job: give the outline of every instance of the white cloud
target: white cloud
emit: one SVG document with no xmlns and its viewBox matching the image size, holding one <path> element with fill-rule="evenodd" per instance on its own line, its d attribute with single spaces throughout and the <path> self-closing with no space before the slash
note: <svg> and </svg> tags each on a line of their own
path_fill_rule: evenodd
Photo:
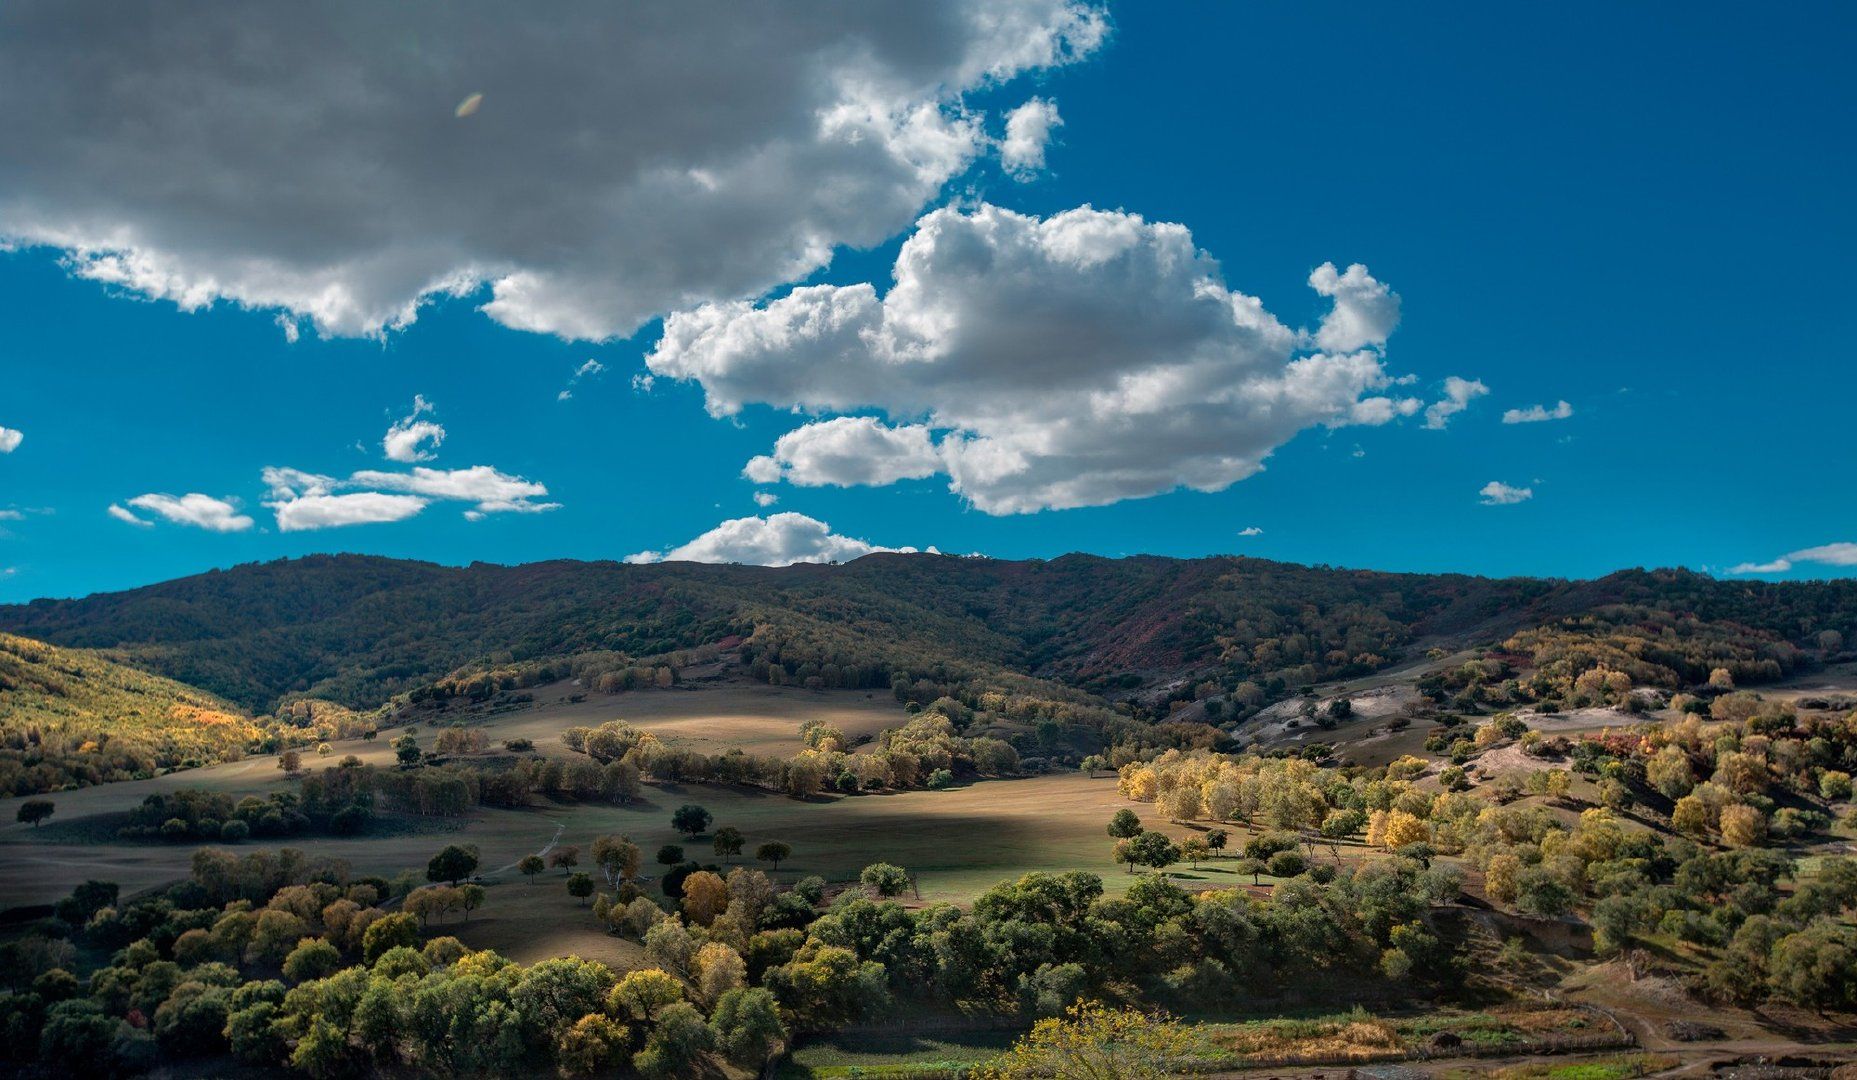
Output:
<svg viewBox="0 0 1857 1080">
<path fill-rule="evenodd" d="M 1363 264 L 1353 264 L 1344 272 L 1339 272 L 1333 263 L 1324 263 L 1310 274 L 1309 284 L 1317 293 L 1334 300 L 1333 309 L 1323 320 L 1315 335 L 1315 345 L 1332 352 L 1349 352 L 1384 343 L 1399 323 L 1401 299 L 1385 285 L 1372 277 Z"/>
<path fill-rule="evenodd" d="M 473 504 L 463 515 L 474 522 L 496 512 L 539 513 L 559 508 L 559 503 L 535 501 L 548 495 L 547 486 L 482 465 L 452 470 L 417 467 L 405 473 L 376 470 L 359 470 L 345 480 L 290 468 L 266 467 L 262 476 L 268 491 L 267 505 L 277 514 L 280 531 L 290 531 L 402 520 L 415 515 L 432 501 L 455 501 Z"/>
<path fill-rule="evenodd" d="M 1531 487 L 1515 487 L 1500 481 L 1491 481 L 1479 490 L 1484 505 L 1496 506 L 1517 504 L 1532 499 L 1534 493 Z"/>
<path fill-rule="evenodd" d="M 770 492 L 755 492 L 752 500 L 759 506 L 763 508 L 769 507 L 778 503 L 779 499 L 778 495 Z"/>
<path fill-rule="evenodd" d="M 9 454 L 16 450 L 23 440 L 23 433 L 19 430 L 0 426 L 0 454 Z"/>
<path fill-rule="evenodd" d="M 558 393 L 557 400 L 567 400 L 572 398 L 574 388 L 585 378 L 595 377 L 605 371 L 605 366 L 596 359 L 589 359 L 576 369 L 568 381 L 567 386 Z"/>
<path fill-rule="evenodd" d="M 1857 543 L 1847 542 L 1837 542 L 1792 552 L 1766 563 L 1742 563 L 1729 568 L 1730 574 L 1748 574 L 1781 573 L 1792 569 L 1799 563 L 1810 563 L 1842 567 L 1857 566 Z"/>
<path fill-rule="evenodd" d="M 423 413 L 434 412 L 434 407 L 421 396 L 416 395 L 411 413 L 390 426 L 382 441 L 383 454 L 388 460 L 405 463 L 431 460 L 446 436 L 446 429 L 436 422 L 420 419 Z"/>
<path fill-rule="evenodd" d="M 274 510 L 279 530 L 284 533 L 353 525 L 401 521 L 416 515 L 428 505 L 428 501 L 418 496 L 372 492 L 355 492 L 340 495 L 322 494 L 305 495 L 269 504 Z"/>
<path fill-rule="evenodd" d="M 1021 181 L 1029 180 L 1044 168 L 1047 147 L 1055 128 L 1062 126 L 1063 122 L 1055 103 L 1047 99 L 1033 97 L 1007 115 L 1004 141 L 1000 144 L 1001 165 L 1008 174 Z"/>
<path fill-rule="evenodd" d="M 1373 333 L 1390 324 L 1349 315 L 1345 338 L 1364 345 L 1355 352 L 1308 351 L 1314 336 L 1286 328 L 1254 298 L 1226 288 L 1215 260 L 1195 247 L 1185 227 L 1084 207 L 1041 220 L 985 204 L 927 214 L 899 252 L 887 297 L 868 284 L 802 287 L 762 307 L 736 301 L 673 314 L 646 364 L 658 375 L 700 382 L 712 416 L 733 415 L 750 402 L 814 412 L 882 411 L 918 450 L 916 427 L 943 433 L 937 447 L 952 488 L 986 513 L 1001 514 L 1105 504 L 1175 489 L 1220 490 L 1257 472 L 1271 452 L 1306 427 L 1386 422 L 1418 407 L 1372 393 L 1392 384 Z M 749 475 L 765 482 L 788 472 L 777 451 L 750 464 Z M 1358 266 L 1345 275 L 1349 297 L 1376 294 L 1378 283 Z M 913 452 L 900 475 L 921 475 L 924 464 Z"/>
<path fill-rule="evenodd" d="M 990 147 L 984 117 L 968 106 L 967 95 L 1092 54 L 1107 37 L 1107 16 L 1074 0 L 968 0 L 931 4 L 772 5 L 560 3 L 542 20 L 514 5 L 461 10 L 352 1 L 279 7 L 256 19 L 227 4 L 127 10 L 106 0 L 22 0 L 0 38 L 0 99 L 8 103 L 0 168 L 0 239 L 63 249 L 73 273 L 193 309 L 221 301 L 279 309 L 327 334 L 369 334 L 413 322 L 423 298 L 491 287 L 486 313 L 507 326 L 586 340 L 627 335 L 657 314 L 707 301 L 753 296 L 826 265 L 837 247 L 869 247 L 895 234 Z"/>
<path fill-rule="evenodd" d="M 197 493 L 189 493 L 179 497 L 158 493 L 149 493 L 127 500 L 128 506 L 151 512 L 173 523 L 197 527 L 208 531 L 224 533 L 244 531 L 253 526 L 253 519 L 238 512 L 233 502 Z M 134 519 L 134 515 L 113 505 L 109 511 L 120 520 Z M 148 523 L 136 518 L 138 525 Z"/>
<path fill-rule="evenodd" d="M 1435 430 L 1446 428 L 1450 417 L 1465 410 L 1470 402 L 1489 393 L 1489 388 L 1479 380 L 1467 380 L 1457 376 L 1450 376 L 1444 382 L 1444 397 L 1425 408 L 1426 428 Z"/>
<path fill-rule="evenodd" d="M 372 470 L 357 471 L 348 480 L 352 486 L 403 492 L 432 498 L 469 502 L 477 504 L 465 515 L 475 521 L 484 514 L 502 512 L 540 512 L 559 508 L 559 503 L 541 503 L 532 501 L 549 493 L 543 484 L 502 473 L 489 466 L 480 465 L 454 470 L 440 470 L 417 466 L 408 473 L 394 473 Z"/>
<path fill-rule="evenodd" d="M 1857 566 L 1857 543 L 1845 542 L 1838 542 L 1793 552 L 1788 557 L 1796 562 L 1810 562 L 1838 566 Z"/>
<path fill-rule="evenodd" d="M 1264 530 L 1256 526 L 1248 526 L 1237 533 L 1241 537 L 1254 537 L 1263 535 Z"/>
<path fill-rule="evenodd" d="M 1537 404 L 1524 409 L 1510 409 L 1504 412 L 1501 421 L 1505 424 L 1535 423 L 1570 418 L 1573 414 L 1573 407 L 1566 400 L 1560 400 L 1554 407 L 1550 408 Z"/>
<path fill-rule="evenodd" d="M 119 521 L 143 528 L 152 528 L 154 523 L 139 517 L 121 505 L 111 504 L 107 509 L 108 514 L 113 518 Z"/>
<path fill-rule="evenodd" d="M 798 563 L 845 562 L 873 552 L 915 552 L 915 547 L 889 548 L 833 533 L 828 524 L 798 513 L 784 512 L 762 517 L 746 517 L 725 521 L 689 542 L 668 551 L 645 551 L 626 557 L 627 563 L 648 563 L 678 561 L 783 566 Z"/>
<path fill-rule="evenodd" d="M 918 425 L 890 427 L 871 417 L 842 417 L 806 425 L 780 437 L 771 455 L 752 458 L 743 473 L 758 483 L 772 483 L 783 479 L 800 486 L 886 485 L 900 480 L 925 478 L 941 471 L 941 461 L 928 428 Z"/>
</svg>

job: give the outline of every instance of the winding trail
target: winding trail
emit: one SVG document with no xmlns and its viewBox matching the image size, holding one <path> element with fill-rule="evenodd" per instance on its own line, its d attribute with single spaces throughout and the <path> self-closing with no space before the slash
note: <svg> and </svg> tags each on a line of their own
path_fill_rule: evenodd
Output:
<svg viewBox="0 0 1857 1080">
<path fill-rule="evenodd" d="M 545 859 L 557 844 L 566 827 L 564 823 L 556 822 L 556 831 L 546 844 L 535 854 Z M 477 876 L 480 880 L 501 875 L 517 868 L 521 860 L 520 859 Z"/>
</svg>

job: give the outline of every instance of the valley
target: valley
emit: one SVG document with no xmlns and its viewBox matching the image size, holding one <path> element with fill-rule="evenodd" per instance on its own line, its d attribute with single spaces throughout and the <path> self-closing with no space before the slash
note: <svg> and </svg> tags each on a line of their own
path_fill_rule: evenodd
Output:
<svg viewBox="0 0 1857 1080">
<path fill-rule="evenodd" d="M 1152 613 L 1143 645 L 1094 612 L 1034 594 L 1045 628 L 976 599 L 994 588 L 1022 597 L 1033 569 L 927 558 L 804 570 L 737 613 L 714 599 L 737 567 L 638 575 L 637 619 L 541 653 L 531 631 L 394 684 L 380 681 L 387 641 L 318 654 L 315 677 L 277 684 L 305 630 L 293 618 L 236 645 L 225 636 L 122 639 L 134 598 L 87 600 L 96 616 L 0 609 L 0 625 L 37 624 L 71 645 L 13 638 L 0 718 L 15 793 L 0 802 L 0 948 L 12 970 L 68 966 L 129 980 L 137 934 L 178 974 L 205 963 L 310 987 L 297 951 L 327 951 L 356 978 L 448 980 L 455 949 L 530 980 L 568 959 L 595 983 L 669 971 L 687 1000 L 720 1008 L 695 953 L 742 958 L 729 1001 L 768 1004 L 781 1033 L 758 1045 L 790 1076 L 951 1076 L 992 1059 L 1032 1022 L 1093 993 L 1183 1017 L 1171 1048 L 1183 1071 L 1239 1076 L 1255 1069 L 1426 1060 L 1434 1075 L 1505 1075 L 1548 1046 L 1611 1076 L 1670 1075 L 1782 1046 L 1833 1061 L 1851 1048 L 1857 832 L 1848 773 L 1857 762 L 1857 660 L 1840 651 L 1854 613 L 1840 595 L 1787 589 L 1759 610 L 1681 576 L 1596 583 L 1410 582 L 1368 614 L 1356 579 L 1232 560 L 1201 567 L 1073 563 L 1054 587 Z M 116 773 L 90 772 L 120 715 L 144 754 L 187 737 L 207 707 L 245 735 L 188 761 L 120 757 Z M 213 589 L 264 609 L 290 590 L 273 565 Z M 413 974 L 388 977 L 358 928 L 393 926 Z M 257 684 L 245 707 L 145 670 L 214 672 L 221 691 Z M 1387 613 L 1380 640 L 1407 643 L 1373 660 L 1335 648 Z M 1312 582 L 1336 607 L 1283 607 L 1280 576 Z M 307 1037 L 279 1018 L 275 1059 L 297 1063 Z M 915 619 L 917 606 L 956 589 L 961 618 Z M 285 938 L 236 928 L 254 900 Z M 741 1058 L 698 1051 L 703 1069 L 740 1076 Z M 454 618 L 425 633 L 406 655 L 432 656 Z M 456 886 L 436 867 L 453 848 L 470 854 Z M 821 979 L 847 997 L 806 997 L 791 979 Z M 609 647 L 656 626 L 646 655 Z M 355 621 L 339 604 L 314 615 L 326 627 Z M 97 780 L 53 790 L 32 787 L 60 774 Z M 109 904 L 83 899 L 99 880 L 114 887 Z M 932 1039 L 899 1018 L 933 1016 Z M 1435 1031 L 1483 1043 L 1434 1047 Z M 480 597 L 459 590 L 460 619 Z"/>
</svg>

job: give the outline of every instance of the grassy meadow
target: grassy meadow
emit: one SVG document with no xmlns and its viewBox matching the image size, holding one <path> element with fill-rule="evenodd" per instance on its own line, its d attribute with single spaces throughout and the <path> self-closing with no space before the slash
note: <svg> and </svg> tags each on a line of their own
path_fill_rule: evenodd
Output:
<svg viewBox="0 0 1857 1080">
<path fill-rule="evenodd" d="M 965 901 L 999 881 L 1033 870 L 1087 869 L 1102 874 L 1113 892 L 1127 876 L 1113 862 L 1104 824 L 1117 808 L 1132 807 L 1156 825 L 1154 809 L 1119 798 L 1113 776 L 1066 773 L 951 788 L 797 800 L 757 788 L 707 784 L 646 783 L 639 799 L 624 806 L 548 802 L 520 810 L 479 808 L 458 819 L 433 819 L 386 813 L 368 836 L 249 841 L 240 849 L 293 846 L 348 860 L 357 872 L 389 875 L 420 866 L 443 844 L 461 842 L 478 845 L 495 890 L 471 933 L 508 934 L 511 924 L 534 924 L 537 934 L 561 923 L 572 907 L 555 869 L 532 885 L 521 880 L 512 864 L 555 843 L 589 848 L 594 837 L 613 832 L 628 834 L 646 850 L 648 876 L 658 868 L 649 861 L 660 845 L 685 841 L 669 827 L 672 809 L 695 802 L 747 835 L 747 851 L 768 840 L 786 841 L 795 851 L 776 876 L 789 881 L 812 874 L 843 882 L 874 861 L 892 861 L 915 872 L 922 901 Z M 55 816 L 37 829 L 13 822 L 16 799 L 0 801 L 0 849 L 15 872 L 0 878 L 0 907 L 51 902 L 88 877 L 118 881 L 128 894 L 182 877 L 198 844 L 116 840 L 123 814 L 151 793 L 196 787 L 259 797 L 292 788 L 272 755 L 150 778 L 55 793 Z M 719 688 L 597 695 L 578 703 L 544 687 L 535 705 L 477 721 L 495 746 L 505 739 L 530 738 L 541 755 L 568 758 L 558 734 L 567 727 L 623 718 L 679 746 L 739 746 L 765 753 L 791 753 L 802 747 L 797 728 L 804 719 L 824 719 L 855 739 L 899 722 L 905 715 L 888 697 L 853 691 L 825 692 L 731 684 Z M 380 767 L 393 762 L 387 731 L 380 738 L 333 743 L 329 755 L 305 754 L 308 769 L 326 768 L 348 753 Z M 1210 883 L 1237 879 L 1228 870 L 1181 868 L 1181 876 Z M 689 845 L 693 857 L 712 858 L 706 841 Z M 586 921 L 588 938 L 617 944 Z M 421 742 L 428 745 L 433 728 L 421 728 Z M 1180 837 L 1185 828 L 1160 826 Z"/>
</svg>

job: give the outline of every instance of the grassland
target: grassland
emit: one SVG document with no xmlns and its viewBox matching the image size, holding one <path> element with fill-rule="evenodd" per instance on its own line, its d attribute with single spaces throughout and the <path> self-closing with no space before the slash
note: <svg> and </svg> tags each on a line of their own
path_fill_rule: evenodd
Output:
<svg viewBox="0 0 1857 1080">
<path fill-rule="evenodd" d="M 569 726 L 593 726 L 620 718 L 673 744 L 711 755 L 735 748 L 754 754 L 789 755 L 805 748 L 797 730 L 806 720 L 818 720 L 838 728 L 853 742 L 904 722 L 908 716 L 890 694 L 871 691 L 816 691 L 743 682 L 693 688 L 633 691 L 617 694 L 584 693 L 567 681 L 533 688 L 534 705 L 492 717 L 484 727 L 498 739 L 529 738 L 545 755 L 568 756 L 558 737 Z"/>
<path fill-rule="evenodd" d="M 422 864 L 437 847 L 457 839 L 480 846 L 485 868 L 505 867 L 551 843 L 589 847 L 596 835 L 628 833 L 648 851 L 682 840 L 668 824 L 672 808 L 696 802 L 748 836 L 748 849 L 774 838 L 793 845 L 795 856 L 778 870 L 787 881 L 810 873 L 845 881 L 873 861 L 894 861 L 916 872 L 922 900 L 965 900 L 999 881 L 1032 870 L 1088 869 L 1102 873 L 1113 889 L 1123 886 L 1103 826 L 1109 816 L 1124 805 L 1111 778 L 1061 774 L 955 788 L 800 801 L 745 786 L 647 784 L 639 800 L 625 806 L 546 802 L 521 810 L 481 809 L 457 820 L 420 819 L 364 837 L 247 843 L 246 848 L 314 845 L 315 851 L 347 860 L 360 872 L 390 875 Z M 15 800 L 0 801 L 0 856 L 12 872 L 0 876 L 0 907 L 49 902 L 86 878 L 114 879 L 130 892 L 184 876 L 195 845 L 118 841 L 112 836 L 122 814 L 150 794 L 189 786 L 258 797 L 290 788 L 272 756 L 253 758 L 145 779 L 57 793 L 53 822 L 36 829 L 12 823 Z M 546 694 L 536 706 L 475 721 L 495 740 L 531 737 L 540 753 L 566 757 L 557 735 L 566 727 L 622 717 L 679 745 L 748 745 L 769 753 L 791 753 L 802 746 L 796 730 L 802 719 L 823 718 L 856 737 L 895 723 L 904 715 L 891 701 L 859 692 L 816 692 L 745 684 L 712 689 L 638 692 L 571 702 Z M 500 891 L 477 920 L 489 934 L 500 918 L 547 928 L 565 914 L 540 898 L 561 891 L 558 883 Z M 393 755 L 383 738 L 334 743 L 326 759 L 310 755 L 309 768 L 321 768 L 347 753 L 386 767 Z M 1181 870 L 1200 881 L 1236 879 L 1230 872 Z M 518 900 L 523 911 L 499 911 L 505 899 Z"/>
</svg>

